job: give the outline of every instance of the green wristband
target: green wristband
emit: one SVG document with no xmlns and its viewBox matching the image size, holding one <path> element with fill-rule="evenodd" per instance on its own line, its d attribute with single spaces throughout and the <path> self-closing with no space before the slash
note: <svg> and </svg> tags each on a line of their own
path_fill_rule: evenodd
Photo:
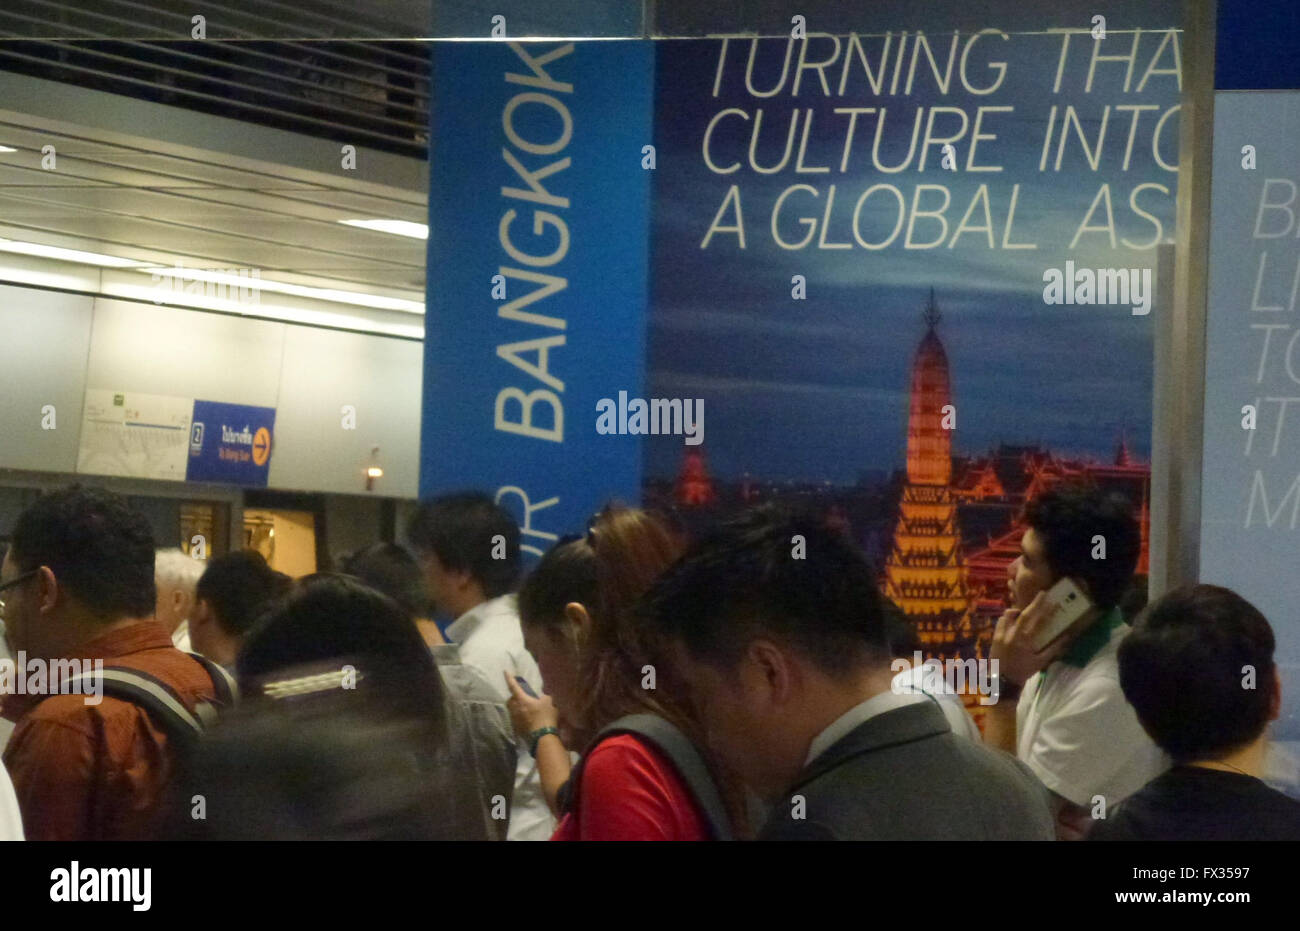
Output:
<svg viewBox="0 0 1300 931">
<path fill-rule="evenodd" d="M 559 735 L 558 727 L 550 726 L 546 726 L 533 731 L 528 736 L 529 751 L 531 756 L 536 757 L 537 749 L 541 739 L 545 736 L 550 734 Z"/>
</svg>

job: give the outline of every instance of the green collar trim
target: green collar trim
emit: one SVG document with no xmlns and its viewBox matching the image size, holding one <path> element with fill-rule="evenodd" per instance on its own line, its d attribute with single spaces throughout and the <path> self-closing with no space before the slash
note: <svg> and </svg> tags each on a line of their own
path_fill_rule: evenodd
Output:
<svg viewBox="0 0 1300 931">
<path fill-rule="evenodd" d="M 1114 607 L 1078 635 L 1059 659 L 1062 663 L 1078 668 L 1085 667 L 1110 640 L 1113 630 L 1125 622 L 1118 607 Z"/>
</svg>

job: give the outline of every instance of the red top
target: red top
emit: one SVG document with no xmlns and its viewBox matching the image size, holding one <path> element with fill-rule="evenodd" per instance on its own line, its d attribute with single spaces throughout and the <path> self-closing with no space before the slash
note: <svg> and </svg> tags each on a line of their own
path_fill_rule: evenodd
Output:
<svg viewBox="0 0 1300 931">
<path fill-rule="evenodd" d="M 621 734 L 602 740 L 583 760 L 578 800 L 574 810 L 565 815 L 553 837 L 552 841 L 697 841 L 710 839 L 708 827 L 691 793 L 668 759 L 660 751 L 631 734 Z"/>
</svg>

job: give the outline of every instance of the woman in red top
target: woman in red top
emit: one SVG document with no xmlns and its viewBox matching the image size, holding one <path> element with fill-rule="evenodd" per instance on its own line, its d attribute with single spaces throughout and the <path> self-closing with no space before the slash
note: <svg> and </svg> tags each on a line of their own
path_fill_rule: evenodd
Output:
<svg viewBox="0 0 1300 931">
<path fill-rule="evenodd" d="M 588 747 L 582 762 L 570 773 L 567 746 L 586 746 L 602 728 L 625 715 L 649 713 L 665 719 L 690 738 L 698 727 L 683 702 L 676 701 L 665 664 L 656 664 L 629 610 L 636 600 L 681 553 L 681 544 L 660 520 L 640 510 L 609 507 L 595 519 L 586 538 L 563 542 L 550 550 L 526 580 L 518 598 L 526 646 L 537 660 L 549 694 L 538 699 L 527 695 L 513 681 L 510 707 L 517 731 L 530 737 L 548 799 L 564 815 L 552 840 L 707 840 L 713 836 L 701 807 L 667 755 L 637 734 L 613 734 Z M 718 780 L 734 831 L 742 827 L 740 795 L 731 779 Z M 649 666 L 654 666 L 655 689 L 642 687 Z"/>
</svg>

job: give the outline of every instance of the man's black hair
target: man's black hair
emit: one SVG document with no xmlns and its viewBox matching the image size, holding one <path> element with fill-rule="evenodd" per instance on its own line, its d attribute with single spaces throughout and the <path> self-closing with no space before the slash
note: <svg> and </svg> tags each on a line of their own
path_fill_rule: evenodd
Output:
<svg viewBox="0 0 1300 931">
<path fill-rule="evenodd" d="M 271 568 L 257 551 L 237 551 L 215 558 L 211 561 L 196 585 L 196 599 L 207 602 L 212 606 L 218 623 L 226 634 L 237 637 L 246 634 L 262 612 L 278 597 L 286 593 L 291 585 L 291 578 Z"/>
<path fill-rule="evenodd" d="M 415 549 L 436 555 L 443 567 L 450 571 L 467 571 L 481 586 L 487 599 L 496 598 L 513 590 L 519 575 L 520 530 L 511 515 L 487 494 L 478 492 L 459 492 L 429 499 L 420 503 L 407 528 L 407 539 Z M 503 547 L 496 539 L 502 537 Z M 494 553 L 504 557 L 494 559 Z"/>
<path fill-rule="evenodd" d="M 11 547 L 12 559 L 23 573 L 45 565 L 51 569 L 57 581 L 92 612 L 106 620 L 152 616 L 157 601 L 154 575 L 154 537 L 147 518 L 131 506 L 125 497 L 100 488 L 75 485 L 42 495 L 22 512 L 14 527 Z"/>
<path fill-rule="evenodd" d="M 1179 763 L 1217 759 L 1254 741 L 1268 724 L 1274 688 L 1274 635 L 1268 622 L 1255 607 L 1231 590 L 1211 585 L 1193 585 L 1174 590 L 1146 608 L 1117 650 L 1122 691 L 1155 743 Z M 1251 669 L 1254 687 L 1245 686 Z"/>
<path fill-rule="evenodd" d="M 691 655 L 718 668 L 732 669 L 749 642 L 758 637 L 771 637 L 792 646 L 829 675 L 843 675 L 874 661 L 889 658 L 889 635 L 884 608 L 869 560 L 843 534 L 827 528 L 822 521 L 791 514 L 789 510 L 764 505 L 750 510 L 707 533 L 655 583 L 643 600 L 642 615 L 657 632 L 682 643 Z"/>
<path fill-rule="evenodd" d="M 1141 548 L 1140 528 L 1131 504 L 1122 494 L 1103 492 L 1094 486 L 1080 483 L 1066 483 L 1052 488 L 1031 501 L 1026 508 L 1025 521 L 1042 542 L 1048 567 L 1056 577 L 1072 577 L 1087 582 L 1092 602 L 1103 611 L 1113 608 L 1125 593 L 1137 566 Z M 1099 535 L 1104 541 L 1104 558 L 1094 558 L 1093 551 L 1102 552 L 1097 546 Z"/>
<path fill-rule="evenodd" d="M 343 558 L 339 566 L 340 571 L 357 578 L 366 584 L 391 598 L 413 619 L 430 618 L 431 610 L 422 572 L 412 555 L 403 546 L 388 542 L 379 542 L 361 549 Z"/>
</svg>

